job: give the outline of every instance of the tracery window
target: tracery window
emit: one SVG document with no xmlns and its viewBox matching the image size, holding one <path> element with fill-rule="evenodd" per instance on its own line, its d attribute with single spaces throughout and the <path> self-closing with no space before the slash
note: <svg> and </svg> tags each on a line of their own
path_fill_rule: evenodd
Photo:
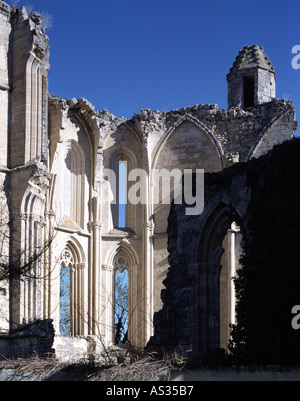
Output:
<svg viewBox="0 0 300 401">
<path fill-rule="evenodd" d="M 59 330 L 61 335 L 66 336 L 71 336 L 71 270 L 73 267 L 74 263 L 72 254 L 69 249 L 66 248 L 62 253 L 60 263 L 60 287 L 59 318 Z"/>
<path fill-rule="evenodd" d="M 114 335 L 116 344 L 121 343 L 126 343 L 128 340 L 128 326 L 129 322 L 128 307 L 128 284 L 129 280 L 128 269 L 128 262 L 126 256 L 122 253 L 117 256 L 115 260 L 114 273 L 114 318 L 115 330 Z"/>
<path fill-rule="evenodd" d="M 82 255 L 73 242 L 69 241 L 61 255 L 60 260 L 60 285 L 59 308 L 59 329 L 61 334 L 65 336 L 75 336 L 84 335 L 86 328 L 86 301 L 85 296 L 87 295 L 85 292 L 85 264 L 82 260 Z"/>
</svg>

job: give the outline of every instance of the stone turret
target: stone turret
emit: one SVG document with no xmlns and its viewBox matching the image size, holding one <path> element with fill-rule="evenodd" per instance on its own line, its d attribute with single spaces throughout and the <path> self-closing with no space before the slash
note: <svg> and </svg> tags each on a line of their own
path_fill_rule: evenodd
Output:
<svg viewBox="0 0 300 401">
<path fill-rule="evenodd" d="M 258 45 L 253 45 L 251 46 L 246 46 L 241 50 L 227 76 L 228 88 L 228 107 L 239 107 L 243 108 L 254 107 L 260 104 L 268 102 L 275 98 L 275 91 L 276 81 L 275 70 L 265 53 L 263 47 L 259 47 Z"/>
</svg>

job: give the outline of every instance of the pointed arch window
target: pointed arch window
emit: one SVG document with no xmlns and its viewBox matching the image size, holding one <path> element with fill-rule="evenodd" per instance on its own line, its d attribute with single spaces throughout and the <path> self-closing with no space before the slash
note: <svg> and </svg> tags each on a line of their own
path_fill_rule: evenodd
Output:
<svg viewBox="0 0 300 401">
<path fill-rule="evenodd" d="M 60 287 L 59 318 L 59 330 L 61 335 L 69 337 L 71 334 L 71 270 L 74 264 L 73 257 L 69 249 L 65 249 L 62 254 L 61 258 L 60 269 Z"/>
<path fill-rule="evenodd" d="M 127 193 L 127 162 L 125 161 L 119 161 L 118 176 L 118 227 L 121 228 L 125 228 L 126 226 L 126 215 Z"/>
<path fill-rule="evenodd" d="M 73 244 L 69 242 L 62 253 L 60 259 L 60 281 L 59 286 L 60 290 L 59 297 L 59 332 L 64 336 L 76 336 L 84 334 L 86 322 L 86 313 L 84 283 L 84 278 L 85 264 L 82 260 L 78 251 Z"/>
<path fill-rule="evenodd" d="M 65 167 L 63 171 L 63 183 L 62 183 L 64 190 L 62 195 L 63 197 L 63 213 L 65 218 L 70 219 L 81 227 L 84 227 L 84 204 L 85 194 L 84 177 L 85 155 L 80 145 L 74 141 L 71 140 L 65 143 L 65 152 L 64 159 Z"/>
<path fill-rule="evenodd" d="M 109 206 L 111 214 L 111 219 L 109 222 L 109 230 L 113 229 L 130 230 L 134 232 L 136 231 L 136 216 L 138 205 L 128 202 L 128 192 L 133 184 L 129 182 L 127 178 L 130 173 L 137 168 L 137 161 L 135 155 L 127 149 L 120 147 L 111 157 L 109 161 L 109 169 L 113 172 L 113 176 L 111 180 L 112 184 L 110 190 L 113 194 L 113 201 L 110 202 Z"/>
<path fill-rule="evenodd" d="M 122 253 L 117 256 L 115 261 L 114 278 L 114 322 L 115 328 L 114 332 L 115 344 L 128 342 L 128 330 L 129 318 L 128 309 L 129 311 L 128 302 L 129 281 L 128 266 L 128 262 L 126 256 Z"/>
</svg>

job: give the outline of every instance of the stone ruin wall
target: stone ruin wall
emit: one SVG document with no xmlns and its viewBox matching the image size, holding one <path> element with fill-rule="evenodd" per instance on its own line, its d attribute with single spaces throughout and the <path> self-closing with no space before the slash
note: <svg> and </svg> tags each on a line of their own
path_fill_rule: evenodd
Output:
<svg viewBox="0 0 300 401">
<path fill-rule="evenodd" d="M 221 109 L 216 105 L 197 105 L 167 112 L 154 111 L 147 109 L 142 110 L 130 120 L 119 119 L 107 112 L 97 112 L 104 139 L 118 137 L 118 128 L 123 125 L 125 134 L 127 129 L 128 139 L 122 142 L 122 146 L 132 149 L 133 136 L 128 132 L 129 128 L 134 129 L 143 136 L 143 140 L 149 163 L 152 168 L 166 168 L 170 170 L 174 168 L 202 168 L 207 172 L 219 171 L 239 161 L 247 161 L 253 156 L 258 157 L 263 154 L 275 144 L 291 138 L 297 126 L 295 119 L 295 109 L 292 103 L 287 101 L 275 99 L 272 101 L 258 106 L 249 110 L 244 110 L 238 107 L 228 109 Z M 154 302 L 154 310 L 158 311 L 162 306 L 160 293 L 165 288 L 162 282 L 169 267 L 167 245 L 167 221 L 169 210 L 168 205 L 161 205 L 153 210 L 153 235 L 154 247 L 153 258 L 155 287 Z M 161 139 L 170 135 L 157 156 L 158 149 Z M 104 140 L 103 158 L 107 157 Z M 203 135 L 203 132 L 210 132 L 210 140 L 208 134 Z M 106 146 L 112 146 L 115 140 L 111 139 L 112 143 Z M 217 140 L 214 146 L 212 137 Z M 139 224 L 136 228 L 139 232 Z"/>
<path fill-rule="evenodd" d="M 172 204 L 169 215 L 168 236 L 168 246 L 170 267 L 164 283 L 166 287 L 162 292 L 163 306 L 161 310 L 154 315 L 154 335 L 150 340 L 147 346 L 149 350 L 155 349 L 176 350 L 193 358 L 202 355 L 220 345 L 227 349 L 228 341 L 223 345 L 220 336 L 222 329 L 222 319 L 219 312 L 222 305 L 220 287 L 214 283 L 219 280 L 222 272 L 222 253 L 220 235 L 223 239 L 224 227 L 234 219 L 240 224 L 242 235 L 250 241 L 252 233 L 249 229 L 256 203 L 261 202 L 261 196 L 269 171 L 276 177 L 275 162 L 280 166 L 291 154 L 294 158 L 299 148 L 299 139 L 295 138 L 279 145 L 261 157 L 242 163 L 238 163 L 218 173 L 207 173 L 205 177 L 205 190 L 206 196 L 203 214 L 195 216 L 186 216 L 184 210 L 186 205 L 178 205 Z M 206 319 L 201 320 L 200 316 L 205 310 L 207 314 Z M 283 200 L 294 195 L 283 193 Z M 208 231 L 210 232 L 207 240 L 202 240 Z M 203 282 L 207 283 L 207 287 L 203 286 Z"/>
<path fill-rule="evenodd" d="M 0 2 L 0 20 L 1 24 L 0 37 L 0 128 L 0 213 L 0 228 L 1 256 L 0 263 L 8 263 L 9 247 L 9 239 L 8 224 L 9 218 L 7 181 L 6 177 L 8 157 L 8 136 L 9 120 L 8 116 L 9 106 L 9 101 L 10 79 L 8 66 L 10 62 L 8 57 L 11 45 L 10 38 L 12 29 L 10 21 L 10 8 L 5 2 Z M 3 331 L 8 331 L 9 325 L 7 316 L 9 316 L 9 288 L 7 280 L 0 280 L 0 326 Z"/>
<path fill-rule="evenodd" d="M 167 220 L 169 213 L 169 204 L 151 209 L 151 216 L 145 216 L 141 207 L 137 207 L 129 220 L 129 227 L 135 232 L 120 236 L 111 234 L 112 225 L 107 212 L 108 208 L 107 201 L 100 197 L 103 165 L 108 167 L 110 158 L 120 145 L 136 156 L 137 167 L 145 169 L 160 168 L 202 168 L 207 172 L 219 171 L 238 162 L 243 162 L 263 154 L 275 144 L 291 138 L 296 130 L 295 109 L 291 102 L 275 99 L 247 110 L 237 106 L 222 110 L 216 104 L 206 105 L 202 104 L 166 112 L 144 109 L 130 119 L 116 117 L 106 110 L 98 111 L 84 98 L 67 100 L 48 94 L 47 75 L 49 64 L 48 40 L 41 27 L 37 13 L 28 14 L 25 8 L 15 9 L 0 1 L 1 28 L 0 33 L 0 94 L 0 125 L 1 129 L 0 144 L 0 167 L 4 179 L 8 180 L 14 193 L 8 203 L 3 192 L 6 210 L 4 215 L 8 213 L 8 207 L 19 212 L 25 192 L 29 190 L 28 200 L 37 194 L 40 201 L 37 216 L 30 216 L 22 211 L 24 219 L 36 218 L 36 223 L 45 222 L 50 225 L 56 211 L 58 234 L 50 259 L 57 260 L 62 251 L 61 247 L 71 235 L 80 245 L 87 260 L 97 260 L 97 268 L 103 279 L 103 283 L 111 283 L 110 271 L 112 267 L 106 263 L 107 255 L 111 255 L 117 247 L 125 243 L 133 248 L 139 261 L 134 281 L 143 288 L 143 279 L 153 267 L 152 300 L 146 304 L 153 302 L 153 313 L 162 309 L 161 292 L 164 288 L 163 282 L 169 267 L 167 244 Z M 78 199 L 73 221 L 60 219 L 61 210 L 43 210 L 47 189 L 50 184 L 49 192 L 53 197 L 53 177 L 57 174 L 58 189 L 54 197 L 57 205 L 67 203 L 68 195 L 64 193 L 63 178 L 65 165 L 60 163 L 57 156 L 66 142 L 75 143 L 81 148 L 85 164 L 80 174 L 85 176 L 81 183 L 86 195 L 84 200 Z M 9 288 L 1 283 L 0 297 L 8 306 Z M 21 303 L 15 303 L 17 321 L 30 320 L 30 316 L 22 316 Z M 90 254 L 93 242 L 99 241 L 101 235 L 101 253 Z M 47 310 L 48 293 L 36 308 L 40 314 L 42 309 Z M 59 284 L 57 279 L 51 289 L 51 298 L 59 295 Z M 19 221 L 14 233 L 17 240 L 21 237 L 21 225 Z M 34 89 L 40 81 L 40 102 L 34 95 Z M 8 329 L 8 323 L 0 318 L 0 326 L 4 331 Z M 13 120 L 10 126 L 9 103 L 11 101 Z M 29 116 L 34 116 L 32 125 L 25 124 Z M 23 74 L 28 62 L 31 67 L 28 75 Z M 152 254 L 144 248 L 152 241 Z M 46 208 L 55 205 L 48 196 Z M 12 74 L 10 68 L 13 61 L 15 67 Z M 53 320 L 58 320 L 57 310 Z M 8 317 L 8 309 L 2 309 Z M 11 33 L 13 28 L 14 32 L 13 43 Z M 19 150 L 10 153 L 10 149 Z M 49 133 L 48 128 L 48 111 L 49 115 Z M 148 260 L 143 259 L 146 253 Z"/>
<path fill-rule="evenodd" d="M 24 358 L 40 356 L 40 357 L 47 356 L 54 353 L 53 345 L 54 339 L 54 331 L 51 319 L 45 320 L 38 320 L 30 324 L 20 326 L 13 334 L 7 335 L 1 335 L 0 348 L 0 359 L 9 358 Z"/>
</svg>

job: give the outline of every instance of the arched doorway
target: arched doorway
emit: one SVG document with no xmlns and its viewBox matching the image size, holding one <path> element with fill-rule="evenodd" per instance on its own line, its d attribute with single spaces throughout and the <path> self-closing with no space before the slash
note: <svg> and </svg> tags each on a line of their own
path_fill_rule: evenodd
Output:
<svg viewBox="0 0 300 401">
<path fill-rule="evenodd" d="M 195 289 L 196 302 L 195 309 L 195 344 L 199 353 L 203 354 L 211 350 L 221 347 L 226 348 L 228 343 L 230 332 L 229 324 L 234 323 L 235 317 L 235 293 L 233 277 L 235 276 L 241 251 L 242 231 L 243 223 L 239 215 L 229 206 L 223 203 L 213 208 L 203 221 L 197 243 L 197 261 L 196 265 L 197 273 L 197 281 L 198 285 Z"/>
</svg>

